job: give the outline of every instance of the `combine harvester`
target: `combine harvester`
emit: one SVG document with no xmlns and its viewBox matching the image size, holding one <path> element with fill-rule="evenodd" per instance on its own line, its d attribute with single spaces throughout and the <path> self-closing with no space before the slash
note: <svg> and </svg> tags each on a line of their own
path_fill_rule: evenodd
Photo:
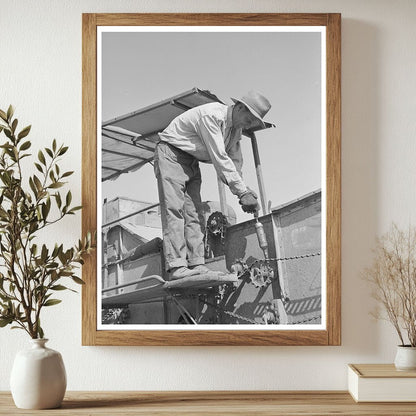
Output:
<svg viewBox="0 0 416 416">
<path fill-rule="evenodd" d="M 226 203 L 223 184 L 218 180 L 219 202 L 204 202 L 206 223 L 205 252 L 207 268 L 225 273 L 192 276 L 170 282 L 164 267 L 162 243 L 158 205 L 119 198 L 104 205 L 102 233 L 102 324 L 230 324 L 315 325 L 321 323 L 322 278 L 321 273 L 321 194 L 319 190 L 275 208 L 268 208 L 255 133 L 261 130 L 261 126 L 242 133 L 251 139 L 263 215 L 237 224 L 235 213 Z M 209 92 L 195 88 L 182 94 L 103 123 L 102 128 L 102 181 L 111 180 L 139 169 L 152 161 L 155 147 L 159 140 L 158 135 L 176 116 L 193 107 L 220 100 Z M 269 123 L 266 128 L 274 127 Z M 144 186 L 135 182 L 135 186 Z"/>
</svg>

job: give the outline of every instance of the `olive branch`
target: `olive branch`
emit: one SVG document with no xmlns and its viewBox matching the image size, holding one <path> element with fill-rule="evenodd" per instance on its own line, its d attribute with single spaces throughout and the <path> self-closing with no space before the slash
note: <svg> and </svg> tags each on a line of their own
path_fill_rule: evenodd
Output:
<svg viewBox="0 0 416 416">
<path fill-rule="evenodd" d="M 66 185 L 65 179 L 74 173 L 70 171 L 61 172 L 58 162 L 69 148 L 58 144 L 54 138 L 50 148 L 39 150 L 34 166 L 37 172 L 24 181 L 21 160 L 32 155 L 27 152 L 31 147 L 31 142 L 25 139 L 30 133 L 31 126 L 25 127 L 17 133 L 18 119 L 13 117 L 14 108 L 10 105 L 7 112 L 0 110 L 0 134 L 4 134 L 5 140 L 0 146 L 0 327 L 15 324 L 11 327 L 25 330 L 33 338 L 44 338 L 44 333 L 40 319 L 42 308 L 58 304 L 62 301 L 53 297 L 54 293 L 65 290 L 75 291 L 60 283 L 63 278 L 68 278 L 78 284 L 85 282 L 75 273 L 83 263 L 83 258 L 94 249 L 91 233 L 89 233 L 73 247 L 65 250 L 62 244 L 56 243 L 52 250 L 45 244 L 36 244 L 40 231 L 60 221 L 67 215 L 74 215 L 82 206 L 72 206 L 72 196 L 71 191 L 63 193 L 61 189 Z"/>
</svg>

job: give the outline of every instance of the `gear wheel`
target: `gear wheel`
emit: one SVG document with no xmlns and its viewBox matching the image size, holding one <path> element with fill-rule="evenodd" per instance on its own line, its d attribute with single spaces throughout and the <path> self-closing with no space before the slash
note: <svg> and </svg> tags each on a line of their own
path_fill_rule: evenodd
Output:
<svg viewBox="0 0 416 416">
<path fill-rule="evenodd" d="M 255 287 L 263 287 L 268 285 L 274 277 L 274 273 L 272 268 L 264 261 L 259 260 L 255 262 L 250 266 L 250 279 Z"/>
<path fill-rule="evenodd" d="M 220 235 L 222 238 L 224 235 L 225 229 L 228 223 L 226 217 L 221 212 L 217 211 L 210 215 L 207 221 L 207 229 L 212 235 L 216 236 Z"/>
</svg>

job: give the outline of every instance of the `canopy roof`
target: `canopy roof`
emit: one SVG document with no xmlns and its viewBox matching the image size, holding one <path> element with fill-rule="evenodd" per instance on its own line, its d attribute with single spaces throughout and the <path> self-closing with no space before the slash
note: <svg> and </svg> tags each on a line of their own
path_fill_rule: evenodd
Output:
<svg viewBox="0 0 416 416">
<path fill-rule="evenodd" d="M 116 178 L 121 174 L 135 171 L 153 160 L 155 147 L 159 139 L 158 133 L 166 128 L 173 119 L 185 111 L 194 107 L 212 102 L 223 102 L 209 91 L 194 88 L 183 93 L 130 113 L 118 117 L 102 123 L 102 181 Z M 252 130 L 258 130 L 263 127 L 259 127 Z M 271 123 L 265 127 L 271 127 Z"/>
</svg>

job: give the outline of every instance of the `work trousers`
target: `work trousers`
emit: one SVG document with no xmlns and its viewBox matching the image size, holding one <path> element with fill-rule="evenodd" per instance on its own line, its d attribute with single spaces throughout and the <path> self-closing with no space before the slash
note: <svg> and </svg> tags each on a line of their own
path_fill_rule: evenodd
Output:
<svg viewBox="0 0 416 416">
<path fill-rule="evenodd" d="M 200 191 L 201 187 L 201 175 L 198 160 L 189 154 L 165 142 L 160 142 L 155 149 L 154 168 L 158 184 L 163 234 L 163 244 L 166 266 L 167 270 L 177 267 L 204 264 L 204 221 Z"/>
</svg>

